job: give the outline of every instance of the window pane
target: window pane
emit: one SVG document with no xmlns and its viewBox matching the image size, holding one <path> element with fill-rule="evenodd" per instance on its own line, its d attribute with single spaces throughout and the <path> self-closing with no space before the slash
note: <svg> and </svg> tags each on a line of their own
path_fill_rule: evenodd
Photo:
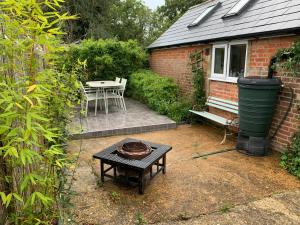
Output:
<svg viewBox="0 0 300 225">
<path fill-rule="evenodd" d="M 216 48 L 215 51 L 215 55 L 214 72 L 216 74 L 224 74 L 224 64 L 225 52 L 225 48 Z"/>
<path fill-rule="evenodd" d="M 241 12 L 242 9 L 248 5 L 246 4 L 248 4 L 252 1 L 250 0 L 241 0 L 235 5 L 234 6 L 234 7 L 230 9 L 230 10 L 225 16 L 225 17 L 235 15 Z"/>
<path fill-rule="evenodd" d="M 229 73 L 229 77 L 244 77 L 246 60 L 246 50 L 247 46 L 244 44 L 240 45 L 231 45 L 230 54 L 230 62 Z"/>
</svg>

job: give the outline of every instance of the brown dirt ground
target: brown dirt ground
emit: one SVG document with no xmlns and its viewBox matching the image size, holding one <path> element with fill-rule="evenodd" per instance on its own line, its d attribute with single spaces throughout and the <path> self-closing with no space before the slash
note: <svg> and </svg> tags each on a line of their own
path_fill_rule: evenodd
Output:
<svg viewBox="0 0 300 225">
<path fill-rule="evenodd" d="M 224 145 L 219 144 L 222 139 L 222 132 L 206 125 L 183 125 L 173 130 L 161 131 L 149 133 L 83 140 L 79 166 L 75 175 L 74 190 L 78 193 L 71 199 L 75 206 L 74 212 L 76 224 L 93 225 L 91 224 L 123 225 L 136 224 L 138 215 L 149 223 L 155 223 L 164 222 L 172 224 L 173 222 L 215 213 L 234 206 L 244 205 L 249 203 L 278 193 L 300 189 L 300 181 L 285 172 L 279 165 L 280 153 L 275 153 L 263 158 L 248 157 L 234 151 L 216 155 L 201 159 L 193 159 L 194 154 L 203 153 L 234 147 L 235 142 L 230 140 Z M 98 178 L 94 175 L 93 171 L 99 171 L 99 162 L 92 159 L 91 155 L 127 137 L 142 139 L 154 142 L 172 145 L 173 149 L 167 156 L 167 173 L 158 175 L 146 187 L 144 195 L 139 195 L 136 188 L 123 187 L 115 184 L 108 180 L 102 185 L 97 185 Z M 78 153 L 81 141 L 70 141 L 68 149 L 72 153 Z"/>
</svg>

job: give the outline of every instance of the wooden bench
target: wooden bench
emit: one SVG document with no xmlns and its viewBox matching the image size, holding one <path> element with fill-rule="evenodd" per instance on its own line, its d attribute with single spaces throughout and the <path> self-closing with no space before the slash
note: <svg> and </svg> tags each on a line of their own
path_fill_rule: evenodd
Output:
<svg viewBox="0 0 300 225">
<path fill-rule="evenodd" d="M 201 111 L 189 110 L 190 112 L 210 120 L 222 125 L 225 127 L 225 134 L 221 144 L 224 144 L 226 140 L 228 126 L 232 125 L 233 126 L 237 126 L 238 124 L 237 120 L 235 119 L 231 120 L 214 114 L 206 111 Z M 209 96 L 205 105 L 215 108 L 232 113 L 238 115 L 238 103 L 236 102 L 231 101 Z"/>
</svg>

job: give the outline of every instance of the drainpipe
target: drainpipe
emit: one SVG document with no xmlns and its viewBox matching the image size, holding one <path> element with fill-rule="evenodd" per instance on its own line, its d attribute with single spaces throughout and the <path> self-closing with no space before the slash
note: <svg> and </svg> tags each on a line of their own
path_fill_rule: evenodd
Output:
<svg viewBox="0 0 300 225">
<path fill-rule="evenodd" d="M 272 79 L 275 72 L 276 72 L 273 66 L 274 66 L 277 61 L 277 57 L 275 56 L 273 56 L 270 61 L 268 75 L 268 79 Z"/>
</svg>

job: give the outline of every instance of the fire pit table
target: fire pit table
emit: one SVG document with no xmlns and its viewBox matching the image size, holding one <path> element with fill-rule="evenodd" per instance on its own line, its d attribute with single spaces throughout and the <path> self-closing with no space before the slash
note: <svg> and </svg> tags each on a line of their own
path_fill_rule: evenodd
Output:
<svg viewBox="0 0 300 225">
<path fill-rule="evenodd" d="M 164 175 L 166 172 L 166 155 L 172 148 L 171 146 L 153 143 L 145 141 L 128 138 L 105 149 L 97 154 L 93 155 L 93 158 L 100 160 L 101 170 L 101 181 L 104 182 L 104 176 L 115 180 L 117 179 L 117 171 L 121 169 L 125 171 L 126 176 L 128 179 L 128 173 L 136 172 L 137 176 L 137 183 L 139 187 L 139 193 L 142 194 L 144 193 L 145 183 L 145 176 L 150 173 L 150 180 L 162 171 Z M 139 159 L 131 159 L 128 155 L 120 154 L 120 152 L 123 153 L 122 146 L 125 150 L 127 149 L 135 155 L 135 150 L 130 149 L 130 147 L 135 146 L 139 147 L 140 145 L 148 147 L 147 148 L 144 158 L 139 157 Z M 104 167 L 105 163 L 110 166 L 106 170 Z M 113 169 L 113 176 L 107 173 Z M 153 166 L 156 166 L 156 171 L 153 171 Z"/>
</svg>

